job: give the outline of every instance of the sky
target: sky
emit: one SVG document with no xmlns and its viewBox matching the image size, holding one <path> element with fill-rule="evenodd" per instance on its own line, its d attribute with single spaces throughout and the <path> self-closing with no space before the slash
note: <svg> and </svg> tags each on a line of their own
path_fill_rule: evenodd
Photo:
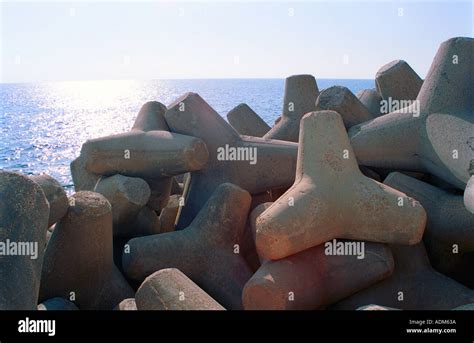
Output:
<svg viewBox="0 0 474 343">
<path fill-rule="evenodd" d="M 73 81 L 81 80 L 227 78 L 282 78 L 295 74 L 312 74 L 318 78 L 353 78 L 372 79 L 381 66 L 395 59 L 405 59 L 420 76 L 424 77 L 441 42 L 454 36 L 474 36 L 474 1 L 338 1 L 226 1 L 149 1 L 143 2 L 115 1 L 77 1 L 33 2 L 0 0 L 0 82 Z"/>
</svg>

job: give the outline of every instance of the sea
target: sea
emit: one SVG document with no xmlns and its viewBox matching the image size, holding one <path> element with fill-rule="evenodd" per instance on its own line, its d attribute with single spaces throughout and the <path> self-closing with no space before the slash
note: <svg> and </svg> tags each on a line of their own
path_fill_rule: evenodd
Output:
<svg viewBox="0 0 474 343">
<path fill-rule="evenodd" d="M 270 125 L 281 114 L 285 79 L 194 79 L 192 80 L 167 80 L 133 81 L 126 80 L 29 83 L 12 83 L 0 84 L 0 169 L 20 172 L 24 174 L 37 174 L 46 173 L 57 179 L 69 193 L 74 189 L 69 167 L 70 162 L 78 156 L 82 145 L 88 139 L 129 131 L 141 106 L 148 101 L 160 101 L 167 106 L 185 92 L 197 92 L 223 117 L 234 107 L 241 103 L 246 103 Z M 374 80 L 348 79 L 317 79 L 319 90 L 335 85 L 345 86 L 355 93 L 363 89 L 374 87 Z"/>
</svg>

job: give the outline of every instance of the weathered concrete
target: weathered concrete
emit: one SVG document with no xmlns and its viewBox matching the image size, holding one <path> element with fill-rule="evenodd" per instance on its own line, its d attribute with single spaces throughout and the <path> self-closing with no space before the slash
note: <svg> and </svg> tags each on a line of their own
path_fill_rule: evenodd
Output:
<svg viewBox="0 0 474 343">
<path fill-rule="evenodd" d="M 434 270 L 429 263 L 423 243 L 412 246 L 390 245 L 394 257 L 395 267 L 394 273 L 388 278 L 334 305 L 333 309 L 352 310 L 369 303 L 374 303 L 404 310 L 448 310 L 466 304 L 474 302 L 474 291 L 464 286 Z"/>
<path fill-rule="evenodd" d="M 468 182 L 463 196 L 464 204 L 467 210 L 474 214 L 474 176 L 471 176 Z"/>
<path fill-rule="evenodd" d="M 268 261 L 268 259 L 267 259 L 261 255 L 259 255 L 255 244 L 256 240 L 257 225 L 256 225 L 258 217 L 263 213 L 269 208 L 270 208 L 273 203 L 274 202 L 264 202 L 266 203 L 262 203 L 254 208 L 250 213 L 248 220 L 249 224 L 248 232 L 250 233 L 251 238 L 253 242 L 253 246 L 252 249 L 255 249 L 255 253 L 260 263 L 260 264 L 266 261 Z"/>
<path fill-rule="evenodd" d="M 179 203 L 181 196 L 179 195 L 172 195 L 169 200 L 168 204 L 161 212 L 159 217 L 161 225 L 161 231 L 162 233 L 166 232 L 170 232 L 175 230 L 175 225 L 179 208 Z"/>
<path fill-rule="evenodd" d="M 240 252 L 244 257 L 254 274 L 260 268 L 262 261 L 260 257 L 257 252 L 255 242 L 255 224 L 256 218 L 268 208 L 273 202 L 264 202 L 251 209 L 243 236 L 241 246 Z M 253 204 L 253 198 L 252 201 Z"/>
<path fill-rule="evenodd" d="M 144 104 L 141 108 L 133 125 L 131 129 L 133 131 L 135 130 L 147 132 L 148 131 L 161 130 L 170 131 L 164 119 L 164 115 L 166 111 L 166 106 L 156 101 L 152 101 Z"/>
<path fill-rule="evenodd" d="M 88 172 L 85 167 L 85 160 L 83 156 L 79 156 L 74 160 L 70 164 L 70 170 L 74 185 L 74 188 L 76 192 L 89 190 L 93 190 L 96 184 L 101 176 L 93 173 Z"/>
<path fill-rule="evenodd" d="M 48 227 L 49 205 L 43 191 L 39 185 L 27 177 L 13 172 L 0 171 L 0 241 L 2 245 L 0 260 L 0 310 L 33 310 L 37 308 L 44 248 L 46 241 L 46 232 Z M 27 245 L 30 249 L 21 249 Z M 15 252 L 12 248 L 17 248 Z"/>
<path fill-rule="evenodd" d="M 265 192 L 254 194 L 252 196 L 251 210 L 252 210 L 258 206 L 258 205 L 269 202 L 273 202 L 275 201 L 288 190 L 289 187 L 285 187 L 283 188 L 279 188 L 271 189 Z"/>
<path fill-rule="evenodd" d="M 333 86 L 323 90 L 318 97 L 315 105 L 316 111 L 329 110 L 335 111 L 339 113 L 343 119 L 344 125 L 347 129 L 355 125 L 374 118 L 373 114 L 359 100 L 347 87 L 337 86 Z"/>
<path fill-rule="evenodd" d="M 352 127 L 349 132 L 351 143 L 360 164 L 374 167 L 431 173 L 463 190 L 469 178 L 469 164 L 472 157 L 474 125 L 471 112 L 474 107 L 474 91 L 471 78 L 467 76 L 473 74 L 474 58 L 474 38 L 453 38 L 441 44 L 417 98 L 417 102 L 407 109 L 396 111 Z M 455 56 L 460 60 L 458 64 L 453 63 Z"/>
<path fill-rule="evenodd" d="M 415 100 L 417 97 L 423 82 L 416 72 L 412 69 L 406 61 L 400 60 L 394 60 L 381 67 L 376 74 L 375 79 L 376 89 L 378 93 L 383 99 L 387 99 L 391 98 L 395 100 Z"/>
<path fill-rule="evenodd" d="M 377 117 L 381 115 L 381 102 L 382 98 L 375 89 L 363 89 L 356 94 L 356 96 L 359 100 L 370 112 L 371 113 L 373 118 Z"/>
<path fill-rule="evenodd" d="M 243 103 L 238 105 L 234 108 L 227 114 L 227 118 L 232 127 L 241 135 L 246 135 L 250 136 L 261 137 L 267 133 L 271 128 L 265 121 L 246 104 Z"/>
<path fill-rule="evenodd" d="M 136 236 L 151 235 L 155 234 L 162 233 L 161 224 L 159 217 L 155 211 L 145 206 L 140 211 L 135 218 L 134 222 L 131 225 L 131 229 L 128 230 L 129 234 L 128 237 L 130 238 Z"/>
<path fill-rule="evenodd" d="M 209 158 L 207 165 L 201 170 L 192 173 L 188 192 L 185 197 L 185 205 L 182 209 L 177 227 L 181 229 L 189 225 L 216 188 L 221 184 L 227 182 L 235 184 L 253 194 L 259 193 L 269 189 L 291 185 L 294 179 L 298 144 L 290 142 L 267 140 L 255 137 L 241 136 L 216 112 L 196 93 L 188 93 L 175 101 L 168 109 L 165 115 L 166 120 L 171 130 L 178 133 L 195 136 L 202 139 L 208 148 Z M 255 160 L 253 165 L 249 157 L 234 161 L 231 155 L 225 156 L 226 148 L 239 149 L 248 157 L 255 152 Z"/>
<path fill-rule="evenodd" d="M 111 310 L 123 299 L 133 296 L 133 291 L 113 263 L 112 238 L 112 218 L 111 205 L 104 196 L 94 192 L 85 191 L 73 194 L 67 214 L 57 223 L 46 249 L 41 279 L 40 300 L 56 297 L 71 299 L 71 292 L 74 292 L 74 301 L 78 307 L 84 310 L 93 309 L 104 309 Z"/>
<path fill-rule="evenodd" d="M 353 294 L 389 276 L 393 270 L 393 259 L 389 248 L 382 244 L 370 243 L 365 243 L 365 258 L 359 259 L 355 256 L 327 256 L 325 245 L 320 245 L 277 261 L 266 261 L 246 284 L 243 293 L 243 304 L 245 309 L 256 310 L 308 310 L 319 309 Z"/>
<path fill-rule="evenodd" d="M 427 215 L 427 224 L 423 239 L 431 262 L 434 268 L 443 273 L 470 287 L 474 287 L 474 277 L 471 272 L 471 267 L 474 263 L 474 215 L 468 212 L 463 205 L 462 196 L 449 193 L 426 183 L 403 174 L 394 172 L 385 179 L 384 184 L 396 189 L 418 200 L 426 211 Z"/>
<path fill-rule="evenodd" d="M 103 195 L 110 203 L 112 207 L 113 227 L 114 236 L 124 236 L 133 235 L 134 231 L 133 223 L 136 219 L 138 214 L 147 203 L 151 194 L 149 186 L 143 179 L 134 177 L 129 177 L 118 174 L 101 178 L 94 188 L 94 191 Z"/>
<path fill-rule="evenodd" d="M 466 186 L 463 197 L 464 204 L 467 210 L 472 213 L 474 214 L 474 160 L 470 160 L 470 174 L 471 176 Z"/>
<path fill-rule="evenodd" d="M 122 300 L 114 309 L 114 310 L 123 311 L 136 311 L 137 309 L 135 298 L 129 298 Z"/>
<path fill-rule="evenodd" d="M 154 210 L 159 211 L 165 207 L 168 203 L 172 188 L 172 177 L 162 177 L 154 179 L 146 179 L 151 191 L 151 195 L 147 204 L 148 207 Z"/>
<path fill-rule="evenodd" d="M 146 103 L 142 106 L 132 127 L 132 131 L 136 130 L 145 132 L 158 130 L 169 131 L 169 129 L 164 118 L 164 115 L 166 111 L 166 106 L 156 101 Z M 150 187 L 151 193 L 147 206 L 154 210 L 158 211 L 165 207 L 168 201 L 170 195 L 172 179 L 171 177 L 161 177 L 154 179 L 150 178 L 146 180 Z"/>
<path fill-rule="evenodd" d="M 298 142 L 299 128 L 301 118 L 307 113 L 315 110 L 315 103 L 319 94 L 319 90 L 314 76 L 310 75 L 294 75 L 287 78 L 285 82 L 285 91 L 283 105 L 283 109 L 280 120 L 276 121 L 273 128 L 262 137 L 269 139 L 283 140 L 287 141 Z"/>
<path fill-rule="evenodd" d="M 172 268 L 167 268 L 156 272 L 146 278 L 136 293 L 136 302 L 138 310 L 226 310 L 223 307 L 178 269 Z"/>
<path fill-rule="evenodd" d="M 37 310 L 58 311 L 79 310 L 79 308 L 72 302 L 66 299 L 58 297 L 48 299 L 44 301 L 37 306 Z"/>
<path fill-rule="evenodd" d="M 42 175 L 35 175 L 30 177 L 33 181 L 40 185 L 48 201 L 50 210 L 49 214 L 48 227 L 54 224 L 66 214 L 69 205 L 68 200 L 66 193 L 60 183 L 52 177 L 43 173 Z"/>
<path fill-rule="evenodd" d="M 335 238 L 363 240 L 386 243 L 415 244 L 421 240 L 426 220 L 426 213 L 418 202 L 402 193 L 365 176 L 359 170 L 356 159 L 349 142 L 341 116 L 335 111 L 320 111 L 306 114 L 302 119 L 296 176 L 295 184 L 263 213 L 257 218 L 256 244 L 259 255 L 265 258 L 275 260 L 289 256 Z"/>
<path fill-rule="evenodd" d="M 132 239 L 128 243 L 129 251 L 124 251 L 122 258 L 123 270 L 132 279 L 141 281 L 154 272 L 166 268 L 176 268 L 182 271 L 222 305 L 229 309 L 241 309 L 241 294 L 243 286 L 253 274 L 241 254 L 239 248 L 244 231 L 251 198 L 247 192 L 232 184 L 222 184 L 216 190 L 202 210 L 189 227 L 183 230 Z"/>
<path fill-rule="evenodd" d="M 103 175 L 121 174 L 126 176 L 139 177 L 146 179 L 155 179 L 161 177 L 167 177 L 201 169 L 205 166 L 208 158 L 208 152 L 204 143 L 201 139 L 164 131 L 132 131 L 130 132 L 88 140 L 82 145 L 81 154 L 85 160 L 85 165 L 88 172 Z"/>
</svg>

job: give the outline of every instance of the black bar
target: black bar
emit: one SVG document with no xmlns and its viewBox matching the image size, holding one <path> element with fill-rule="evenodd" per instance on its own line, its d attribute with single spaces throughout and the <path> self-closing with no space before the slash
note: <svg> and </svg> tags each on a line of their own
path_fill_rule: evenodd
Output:
<svg viewBox="0 0 474 343">
<path fill-rule="evenodd" d="M 97 340 L 105 335 L 107 342 L 117 337 L 121 343 L 125 340 L 133 342 L 151 337 L 157 342 L 167 340 L 176 335 L 182 336 L 189 335 L 191 339 L 196 340 L 198 335 L 221 337 L 223 331 L 222 340 L 244 334 L 248 335 L 248 339 L 254 340 L 253 331 L 263 329 L 267 338 L 284 331 L 296 335 L 306 333 L 314 343 L 328 341 L 327 337 L 367 342 L 372 341 L 381 343 L 386 341 L 407 342 L 474 342 L 474 313 L 470 311 L 317 311 L 294 311 L 284 312 L 262 311 L 232 311 L 220 312 L 190 311 L 112 311 L 108 312 L 88 311 L 41 311 L 33 312 L 11 311 L 0 313 L 0 343 L 6 343 L 22 341 L 35 342 L 41 341 L 50 342 L 59 342 L 84 339 L 88 342 Z M 47 333 L 18 333 L 19 321 L 27 319 L 32 320 L 55 320 L 55 335 L 50 337 Z M 454 330 L 457 332 L 422 332 L 428 329 Z M 408 333 L 406 329 L 422 329 L 417 333 Z"/>
</svg>

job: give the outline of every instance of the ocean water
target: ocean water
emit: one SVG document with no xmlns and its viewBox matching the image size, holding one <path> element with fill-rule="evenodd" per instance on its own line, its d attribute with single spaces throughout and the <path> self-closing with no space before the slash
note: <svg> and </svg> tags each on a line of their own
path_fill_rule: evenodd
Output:
<svg viewBox="0 0 474 343">
<path fill-rule="evenodd" d="M 280 114 L 283 100 L 284 79 L 217 79 L 215 80 L 165 80 L 143 81 L 93 81 L 16 84 L 0 84 L 0 169 L 16 171 L 26 174 L 46 173 L 54 177 L 69 191 L 72 187 L 69 164 L 79 154 L 82 143 L 89 139 L 129 131 L 142 104 L 148 101 L 156 100 L 168 105 L 179 96 L 190 91 L 199 93 L 223 118 L 234 106 L 244 102 L 254 109 L 270 126 Z M 337 80 L 321 79 L 317 81 L 320 90 L 335 85 L 346 86 L 355 93 L 362 89 L 374 87 L 374 80 Z"/>
</svg>

